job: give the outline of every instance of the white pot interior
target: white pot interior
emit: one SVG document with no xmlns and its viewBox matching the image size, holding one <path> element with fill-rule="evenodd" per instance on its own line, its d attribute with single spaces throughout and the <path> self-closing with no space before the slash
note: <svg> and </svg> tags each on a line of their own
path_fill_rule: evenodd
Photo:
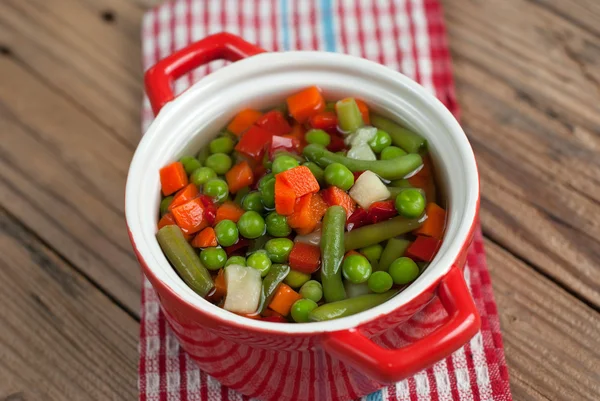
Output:
<svg viewBox="0 0 600 401">
<path fill-rule="evenodd" d="M 126 189 L 126 218 L 135 242 L 141 255 L 157 277 L 190 304 L 238 324 L 289 333 L 334 331 L 354 327 L 379 315 L 388 313 L 413 299 L 431 284 L 447 273 L 467 238 L 468 232 L 475 217 L 479 186 L 474 156 L 464 133 L 450 112 L 432 95 L 419 85 L 401 74 L 373 62 L 342 54 L 315 52 L 289 52 L 285 53 L 267 53 L 234 63 L 211 74 L 163 108 L 140 143 L 131 164 Z M 184 284 L 164 256 L 155 238 L 160 198 L 159 168 L 185 155 L 193 155 L 219 132 L 240 109 L 247 107 L 262 109 L 279 104 L 289 95 L 300 89 L 312 85 L 321 87 L 327 99 L 337 99 L 352 96 L 365 100 L 374 111 L 402 123 L 427 138 L 438 176 L 448 200 L 448 223 L 443 244 L 434 260 L 418 279 L 400 294 L 380 306 L 352 316 L 328 322 L 301 324 L 278 324 L 247 319 L 228 312 L 204 300 Z"/>
</svg>

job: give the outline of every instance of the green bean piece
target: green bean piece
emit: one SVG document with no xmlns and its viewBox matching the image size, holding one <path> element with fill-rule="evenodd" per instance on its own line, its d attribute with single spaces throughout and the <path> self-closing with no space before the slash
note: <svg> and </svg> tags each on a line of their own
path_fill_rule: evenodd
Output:
<svg viewBox="0 0 600 401">
<path fill-rule="evenodd" d="M 168 196 L 161 200 L 160 205 L 160 215 L 161 217 L 168 213 L 169 210 L 168 209 L 174 198 L 174 196 Z"/>
<path fill-rule="evenodd" d="M 425 192 L 424 190 L 420 188 L 400 187 L 387 187 L 387 188 L 390 193 L 390 197 L 387 199 L 390 199 L 395 200 L 398 195 L 405 190 L 410 189 L 412 189 L 417 190 L 426 200 Z"/>
<path fill-rule="evenodd" d="M 398 216 L 388 220 L 358 228 L 346 233 L 344 237 L 345 250 L 347 251 L 372 245 L 390 238 L 405 234 L 418 228 L 423 223 L 418 219 L 408 219 L 402 216 Z"/>
<path fill-rule="evenodd" d="M 354 98 L 347 98 L 337 102 L 335 107 L 338 119 L 338 126 L 342 131 L 347 133 L 351 133 L 355 131 L 364 125 L 361 112 Z"/>
<path fill-rule="evenodd" d="M 391 264 L 398 258 L 404 255 L 405 252 L 411 243 L 411 241 L 405 239 L 395 238 L 390 238 L 387 242 L 380 259 L 376 270 L 383 271 L 388 271 Z"/>
<path fill-rule="evenodd" d="M 280 264 L 273 264 L 267 274 L 263 280 L 262 289 L 258 308 L 258 312 L 261 313 L 264 311 L 269 304 L 276 290 L 279 285 L 286 277 L 290 271 L 290 267 L 288 265 Z"/>
<path fill-rule="evenodd" d="M 201 262 L 199 257 L 190 244 L 186 241 L 180 228 L 174 225 L 170 225 L 162 228 L 156 234 L 157 239 L 162 250 L 172 265 L 184 281 L 190 288 L 203 297 L 210 293 L 214 286 L 214 283 L 210 274 L 206 268 Z"/>
<path fill-rule="evenodd" d="M 371 115 L 370 119 L 371 124 L 377 128 L 387 132 L 391 137 L 392 143 L 400 147 L 410 153 L 417 153 L 425 148 L 427 144 L 426 139 L 419 135 L 403 127 L 402 127 L 388 119 L 377 115 Z"/>
<path fill-rule="evenodd" d="M 273 237 L 271 237 L 267 235 L 263 235 L 251 241 L 247 253 L 249 255 L 264 248 L 266 244 Z"/>
<path fill-rule="evenodd" d="M 321 244 L 321 257 L 322 263 L 321 270 L 321 274 L 323 290 L 326 302 L 332 302 L 341 300 L 346 298 L 345 288 L 343 287 L 341 266 L 344 255 L 344 231 L 346 219 L 346 213 L 344 208 L 340 206 L 331 206 L 326 211 L 323 222 Z"/>
<path fill-rule="evenodd" d="M 306 166 L 311 172 L 320 185 L 323 185 L 324 181 L 324 170 L 319 167 L 316 163 L 312 162 L 307 162 L 302 165 Z"/>
<path fill-rule="evenodd" d="M 408 179 L 401 179 L 399 180 L 395 180 L 391 181 L 389 185 L 392 187 L 405 188 L 413 188 L 412 183 L 411 185 Z"/>
<path fill-rule="evenodd" d="M 336 102 L 334 101 L 326 101 L 325 110 L 326 111 L 330 111 L 334 112 L 336 111 L 335 108 Z"/>
<path fill-rule="evenodd" d="M 305 147 L 302 154 L 310 161 L 317 163 L 320 167 L 325 167 L 333 163 L 339 163 L 345 166 L 353 172 L 357 172 L 369 170 L 387 180 L 392 180 L 401 179 L 417 169 L 423 164 L 421 156 L 417 154 L 409 154 L 390 160 L 381 160 L 369 161 L 352 159 L 345 156 L 333 153 L 318 145 L 311 144 Z"/>
<path fill-rule="evenodd" d="M 370 294 L 359 296 L 352 298 L 324 304 L 311 311 L 309 314 L 309 321 L 315 322 L 331 320 L 348 316 L 364 311 L 384 303 L 399 292 L 396 290 L 391 290 L 380 294 Z"/>
</svg>

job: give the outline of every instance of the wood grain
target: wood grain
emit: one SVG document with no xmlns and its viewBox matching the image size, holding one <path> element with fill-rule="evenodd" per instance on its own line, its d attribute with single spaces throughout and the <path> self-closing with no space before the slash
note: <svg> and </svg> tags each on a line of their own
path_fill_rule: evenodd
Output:
<svg viewBox="0 0 600 401">
<path fill-rule="evenodd" d="M 583 300 L 600 309 L 600 205 L 600 131 L 600 41 L 594 33 L 548 9 L 549 1 L 544 5 L 523 0 L 512 0 L 507 2 L 445 1 L 445 5 L 460 102 L 463 108 L 463 123 L 478 158 L 482 184 L 482 222 L 484 233 L 545 274 L 564 285 Z M 600 18 L 599 7 L 590 7 L 589 12 Z M 585 8 L 588 3 L 583 2 L 578 5 Z"/>
<path fill-rule="evenodd" d="M 138 323 L 82 277 L 15 220 L 0 209 L 0 247 L 2 254 L 0 261 L 0 280 L 3 289 L 0 293 L 0 323 L 0 399 L 13 400 L 131 400 L 137 398 L 136 369 Z"/>
<path fill-rule="evenodd" d="M 492 241 L 486 240 L 485 245 L 496 299 L 500 313 L 503 335 L 514 400 L 596 400 L 600 390 L 600 372 L 597 368 L 600 360 L 600 319 L 597 312 L 582 303 L 549 280 L 544 278 Z"/>
</svg>

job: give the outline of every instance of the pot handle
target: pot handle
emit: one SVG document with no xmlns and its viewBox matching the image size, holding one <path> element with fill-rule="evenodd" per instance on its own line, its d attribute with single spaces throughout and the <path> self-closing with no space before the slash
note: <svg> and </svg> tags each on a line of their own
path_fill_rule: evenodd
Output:
<svg viewBox="0 0 600 401">
<path fill-rule="evenodd" d="M 462 270 L 454 264 L 449 272 L 441 281 L 438 292 L 440 300 L 450 317 L 447 322 L 424 338 L 402 348 L 392 350 L 381 347 L 355 329 L 329 333 L 325 337 L 322 342 L 323 348 L 333 356 L 373 379 L 383 383 L 393 383 L 404 379 L 416 373 L 451 354 L 458 349 L 477 333 L 480 327 L 480 318 L 464 278 Z"/>
<path fill-rule="evenodd" d="M 244 40 L 240 37 L 226 32 L 222 32 L 208 36 L 174 53 L 159 61 L 145 73 L 144 79 L 146 92 L 149 98 L 154 114 L 157 115 L 161 108 L 175 97 L 171 85 L 174 80 L 202 65 L 215 60 L 222 59 L 235 61 L 261 53 L 265 50 Z"/>
</svg>

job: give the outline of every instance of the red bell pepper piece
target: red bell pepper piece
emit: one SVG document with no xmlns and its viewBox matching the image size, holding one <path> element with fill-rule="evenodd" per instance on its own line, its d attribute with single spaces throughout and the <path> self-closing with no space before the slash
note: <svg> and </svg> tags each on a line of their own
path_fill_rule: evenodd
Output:
<svg viewBox="0 0 600 401">
<path fill-rule="evenodd" d="M 310 124 L 312 128 L 326 130 L 326 131 L 333 130 L 337 129 L 338 121 L 337 116 L 335 112 L 325 111 L 315 115 L 310 118 Z"/>
<path fill-rule="evenodd" d="M 285 135 L 290 133 L 292 129 L 290 125 L 286 119 L 281 112 L 277 110 L 273 110 L 263 115 L 257 120 L 255 124 L 260 127 L 265 129 L 270 132 L 274 135 Z"/>
<path fill-rule="evenodd" d="M 300 144 L 299 140 L 293 137 L 288 136 L 284 137 L 275 135 L 277 136 L 273 136 L 269 148 L 269 156 L 272 160 L 275 152 L 279 150 L 283 150 L 291 152 L 297 152 Z"/>
<path fill-rule="evenodd" d="M 217 208 L 214 203 L 212 199 L 208 196 L 203 194 L 203 195 L 198 196 L 201 201 L 204 207 L 204 217 L 206 218 L 209 225 L 214 225 L 216 218 Z"/>
<path fill-rule="evenodd" d="M 365 171 L 361 171 L 357 172 L 353 172 L 353 174 L 355 182 L 356 182 L 356 181 L 364 172 Z"/>
<path fill-rule="evenodd" d="M 370 218 L 368 212 L 361 208 L 359 206 L 348 219 L 346 225 L 347 231 L 361 227 L 370 223 Z"/>
<path fill-rule="evenodd" d="M 320 192 L 326 203 L 330 206 L 336 205 L 344 207 L 346 211 L 347 219 L 354 213 L 356 206 L 355 202 L 346 192 L 339 188 L 334 186 L 332 186 Z"/>
<path fill-rule="evenodd" d="M 421 261 L 430 262 L 432 261 L 435 255 L 441 244 L 441 241 L 437 239 L 432 237 L 422 236 L 417 236 L 416 240 L 409 246 L 404 255 L 412 259 Z"/>
<path fill-rule="evenodd" d="M 257 161 L 261 160 L 266 146 L 271 140 L 273 134 L 269 131 L 263 128 L 253 125 L 242 136 L 235 148 L 235 150 Z"/>
<path fill-rule="evenodd" d="M 308 274 L 311 274 L 319 268 L 320 262 L 320 247 L 296 241 L 289 256 L 289 264 L 292 269 Z"/>
<path fill-rule="evenodd" d="M 345 144 L 342 136 L 338 134 L 331 134 L 330 132 L 330 136 L 331 140 L 330 143 L 327 147 L 328 150 L 332 152 L 336 152 L 347 149 Z"/>
<path fill-rule="evenodd" d="M 376 223 L 385 220 L 387 220 L 397 215 L 397 211 L 393 200 L 389 200 L 385 201 L 375 202 L 369 207 L 368 211 L 369 219 L 371 223 Z"/>
<path fill-rule="evenodd" d="M 230 256 L 234 254 L 243 254 L 240 251 L 246 248 L 250 245 L 250 241 L 248 239 L 244 238 L 240 238 L 236 244 L 224 248 L 224 249 L 229 257 Z"/>
</svg>

